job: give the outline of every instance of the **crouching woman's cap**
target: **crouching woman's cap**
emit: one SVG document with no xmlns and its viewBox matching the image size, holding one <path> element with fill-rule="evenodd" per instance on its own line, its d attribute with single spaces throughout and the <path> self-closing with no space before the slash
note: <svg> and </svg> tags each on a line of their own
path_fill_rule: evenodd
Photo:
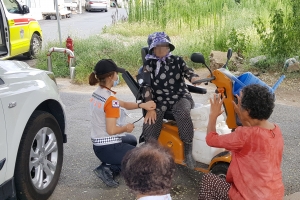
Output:
<svg viewBox="0 0 300 200">
<path fill-rule="evenodd" d="M 94 69 L 94 73 L 97 75 L 102 75 L 106 74 L 110 72 L 116 72 L 125 73 L 125 69 L 123 68 L 118 67 L 113 60 L 109 59 L 103 59 L 99 61 L 98 62 L 95 66 Z"/>
</svg>

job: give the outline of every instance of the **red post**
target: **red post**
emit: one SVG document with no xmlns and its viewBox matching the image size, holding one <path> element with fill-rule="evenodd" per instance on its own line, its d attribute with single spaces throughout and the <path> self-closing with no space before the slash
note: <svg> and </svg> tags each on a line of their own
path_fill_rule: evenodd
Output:
<svg viewBox="0 0 300 200">
<path fill-rule="evenodd" d="M 74 44 L 72 39 L 69 35 L 68 38 L 66 40 L 66 48 L 72 51 L 73 53 L 74 51 Z M 70 63 L 70 55 L 68 55 L 68 63 Z"/>
</svg>

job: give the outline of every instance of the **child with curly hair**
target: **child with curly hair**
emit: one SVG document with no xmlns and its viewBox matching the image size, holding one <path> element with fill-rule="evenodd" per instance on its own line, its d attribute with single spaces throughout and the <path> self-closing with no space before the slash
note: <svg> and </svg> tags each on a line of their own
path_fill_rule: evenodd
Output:
<svg viewBox="0 0 300 200">
<path fill-rule="evenodd" d="M 141 146 L 127 152 L 122 162 L 122 174 L 125 180 L 127 186 L 133 191 L 136 196 L 137 200 L 171 200 L 170 192 L 172 180 L 175 170 L 175 164 L 172 156 L 170 150 L 166 147 L 159 145 L 157 141 L 151 140 Z"/>
</svg>

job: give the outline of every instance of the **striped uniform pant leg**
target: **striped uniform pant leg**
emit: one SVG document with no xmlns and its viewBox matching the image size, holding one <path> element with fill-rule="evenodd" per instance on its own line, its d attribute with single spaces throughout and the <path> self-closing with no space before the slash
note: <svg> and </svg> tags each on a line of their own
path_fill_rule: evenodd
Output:
<svg viewBox="0 0 300 200">
<path fill-rule="evenodd" d="M 172 111 L 173 115 L 176 121 L 178 127 L 179 135 L 181 139 L 184 143 L 191 143 L 193 139 L 194 133 L 193 125 L 192 120 L 190 114 L 190 112 L 193 106 L 193 102 L 189 99 L 185 98 L 182 98 L 173 106 Z"/>
<path fill-rule="evenodd" d="M 164 113 L 166 112 L 160 111 L 156 111 L 156 120 L 154 124 L 149 125 L 148 122 L 146 125 L 144 122 L 143 127 L 143 133 L 142 133 L 144 137 L 146 142 L 151 139 L 159 140 L 158 139 L 158 138 L 160 134 L 162 128 Z"/>
<path fill-rule="evenodd" d="M 229 200 L 228 192 L 230 188 L 230 183 L 226 182 L 226 179 L 222 178 L 219 177 L 214 174 L 210 173 L 203 175 L 200 185 L 198 200 Z"/>
</svg>

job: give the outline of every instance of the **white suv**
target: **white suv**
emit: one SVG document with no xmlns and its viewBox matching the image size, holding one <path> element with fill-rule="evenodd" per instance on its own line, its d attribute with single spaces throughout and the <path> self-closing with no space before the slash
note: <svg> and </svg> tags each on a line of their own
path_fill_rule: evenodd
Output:
<svg viewBox="0 0 300 200">
<path fill-rule="evenodd" d="M 30 199 L 39 200 L 48 199 L 56 187 L 61 171 L 63 160 L 63 145 L 67 140 L 65 130 L 65 117 L 64 106 L 60 97 L 53 73 L 29 67 L 26 63 L 18 61 L 0 61 L 0 199 Z"/>
</svg>

